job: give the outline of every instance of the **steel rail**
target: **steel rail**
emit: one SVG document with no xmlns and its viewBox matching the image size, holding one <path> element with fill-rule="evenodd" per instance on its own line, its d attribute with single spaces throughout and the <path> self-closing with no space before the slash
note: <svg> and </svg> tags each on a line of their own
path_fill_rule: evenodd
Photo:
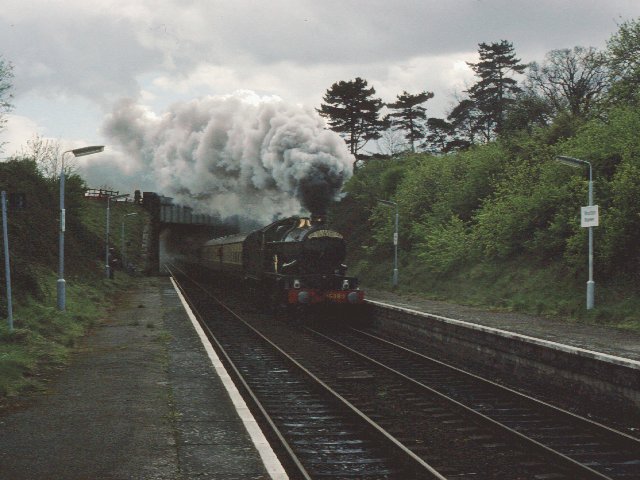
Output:
<svg viewBox="0 0 640 480">
<path fill-rule="evenodd" d="M 571 458 L 554 450 L 543 444 L 499 422 L 428 386 L 354 349 L 345 344 L 307 326 L 307 330 L 344 349 L 390 372 L 444 400 L 454 405 L 458 408 L 507 433 L 514 436 L 524 443 L 533 447 L 544 454 L 554 457 L 571 470 L 579 472 L 589 478 L 600 480 L 613 480 L 613 479 L 587 466 L 582 464 Z"/>
<path fill-rule="evenodd" d="M 640 453 L 640 438 L 635 437 L 593 420 L 582 416 L 523 393 L 511 388 L 449 364 L 401 345 L 356 328 L 351 328 L 351 330 L 402 351 L 430 362 L 432 362 L 444 368 L 452 370 L 458 373 L 490 386 L 509 393 L 522 399 L 536 404 L 541 407 L 546 408 L 558 414 L 567 416 L 579 422 L 586 423 L 590 428 L 603 431 L 609 438 L 612 442 L 619 443 L 629 449 L 629 443 L 632 443 L 632 448 Z"/>
<path fill-rule="evenodd" d="M 334 398 L 344 405 L 354 414 L 380 435 L 405 458 L 409 459 L 414 464 L 409 468 L 418 469 L 431 478 L 438 480 L 447 480 L 445 476 L 441 475 L 438 471 L 409 449 L 377 423 L 361 411 L 354 405 L 306 368 L 258 330 L 247 322 L 238 314 L 227 305 L 198 284 L 198 287 L 202 290 L 231 315 L 236 319 L 241 322 L 255 334 L 278 352 L 301 372 L 311 379 L 315 384 L 320 386 Z"/>
<path fill-rule="evenodd" d="M 377 423 L 370 418 L 327 384 L 292 357 L 258 330 L 243 319 L 227 305 L 220 303 L 230 314 L 243 323 L 257 335 L 270 345 L 283 356 L 317 384 L 321 386 L 329 393 L 347 407 L 367 424 L 379 433 L 384 437 L 403 454 L 414 461 L 417 465 L 428 472 L 434 478 L 440 480 L 447 480 L 440 473 L 400 442 Z"/>
<path fill-rule="evenodd" d="M 203 317 L 190 299 L 182 284 L 175 277 L 169 266 L 165 266 L 189 303 L 198 321 L 208 337 L 215 345 L 218 352 L 223 355 L 226 363 L 232 370 L 235 377 L 241 384 L 247 394 L 262 416 L 264 420 L 277 438 L 292 464 L 295 465 L 298 474 L 306 480 L 313 480 L 281 432 L 256 395 L 247 383 L 239 370 L 216 337 L 203 320 Z M 191 278 L 183 271 L 174 265 L 172 268 L 188 278 L 193 284 L 220 304 L 219 300 L 209 292 L 199 283 Z"/>
</svg>

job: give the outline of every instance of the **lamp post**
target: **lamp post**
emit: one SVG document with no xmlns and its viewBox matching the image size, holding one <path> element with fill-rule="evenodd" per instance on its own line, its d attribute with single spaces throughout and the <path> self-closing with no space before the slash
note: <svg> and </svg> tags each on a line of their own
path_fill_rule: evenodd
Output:
<svg viewBox="0 0 640 480">
<path fill-rule="evenodd" d="M 138 213 L 130 213 L 125 215 L 122 219 L 121 228 L 121 248 L 123 264 L 123 268 L 127 269 L 126 268 L 126 253 L 125 255 L 126 250 L 125 245 L 125 221 L 126 217 L 138 215 Z"/>
<path fill-rule="evenodd" d="M 8 325 L 9 331 L 13 331 L 13 315 L 12 298 L 9 251 L 7 217 L 7 205 L 6 192 L 3 190 L 1 194 L 2 222 L 3 240 L 3 246 L 5 269 L 5 277 L 6 287 L 7 305 Z"/>
<path fill-rule="evenodd" d="M 106 222 L 106 239 L 105 262 L 105 269 L 106 279 L 110 278 L 109 252 L 109 245 L 110 223 L 110 202 L 112 199 L 115 200 L 120 198 L 124 198 L 129 196 L 129 194 L 121 194 L 123 195 L 111 196 L 107 197 Z"/>
<path fill-rule="evenodd" d="M 588 226 L 588 260 L 589 278 L 587 283 L 586 304 L 587 311 L 594 308 L 595 283 L 593 279 L 593 226 Z M 561 163 L 576 168 L 580 168 L 586 165 L 589 167 L 588 198 L 588 207 L 593 207 L 593 183 L 592 166 L 590 162 L 588 161 L 566 156 L 556 156 L 555 159 Z"/>
<path fill-rule="evenodd" d="M 398 231 L 399 217 L 398 204 L 395 202 L 386 200 L 378 199 L 378 203 L 379 202 L 386 205 L 395 207 L 395 229 L 393 241 L 394 245 L 394 261 L 393 278 L 392 283 L 395 288 L 398 284 Z"/>
<path fill-rule="evenodd" d="M 57 286 L 57 306 L 59 311 L 64 311 L 66 307 L 66 283 L 64 279 L 64 243 L 65 221 L 65 205 L 64 201 L 65 183 L 64 158 L 66 154 L 71 153 L 76 157 L 89 155 L 104 151 L 104 146 L 89 146 L 80 148 L 69 150 L 63 152 L 61 158 L 60 185 L 60 201 L 59 199 L 60 215 L 59 242 L 59 262 Z"/>
</svg>

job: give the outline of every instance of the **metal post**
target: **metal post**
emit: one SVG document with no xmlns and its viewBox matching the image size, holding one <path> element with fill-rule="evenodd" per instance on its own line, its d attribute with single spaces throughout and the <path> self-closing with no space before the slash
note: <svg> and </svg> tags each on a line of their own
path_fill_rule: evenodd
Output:
<svg viewBox="0 0 640 480">
<path fill-rule="evenodd" d="M 57 307 L 59 311 L 64 311 L 66 307 L 66 283 L 64 277 L 64 245 L 65 223 L 65 201 L 64 197 L 65 191 L 64 155 L 71 152 L 66 150 L 61 157 L 61 167 L 59 185 L 60 190 L 59 197 L 60 220 L 59 227 L 59 261 L 57 287 Z"/>
<path fill-rule="evenodd" d="M 110 200 L 113 199 L 115 200 L 120 198 L 124 198 L 129 196 L 129 194 L 121 194 L 123 195 L 111 196 L 107 197 L 106 222 L 106 238 L 105 261 L 105 267 L 106 279 L 110 278 L 111 269 L 109 259 L 109 246 L 110 224 Z"/>
<path fill-rule="evenodd" d="M 587 310 L 593 309 L 595 302 L 594 298 L 595 294 L 595 283 L 593 279 L 593 242 L 593 226 L 588 226 L 588 260 L 589 278 L 587 283 L 586 300 L 586 306 Z M 574 167 L 580 167 L 587 165 L 589 169 L 588 196 L 588 206 L 593 207 L 593 183 L 592 164 L 588 161 L 566 156 L 555 156 L 556 160 L 567 165 Z"/>
<path fill-rule="evenodd" d="M 105 259 L 105 268 L 106 278 L 109 279 L 110 277 L 109 254 L 109 246 L 110 224 L 110 201 L 111 197 L 109 195 L 107 198 L 106 221 L 106 236 Z"/>
<path fill-rule="evenodd" d="M 129 215 L 125 215 L 122 220 L 121 225 L 121 250 L 122 262 L 122 266 L 126 271 L 126 264 L 125 243 L 125 218 Z"/>
<path fill-rule="evenodd" d="M 586 306 L 587 310 L 593 309 L 594 307 L 595 283 L 593 279 L 593 264 L 594 258 L 593 251 L 594 247 L 593 232 L 593 226 L 589 226 L 588 231 L 589 245 L 588 258 L 589 278 L 587 284 L 587 297 Z M 589 167 L 588 201 L 588 206 L 593 206 L 593 188 L 592 167 L 591 163 L 588 163 Z"/>
<path fill-rule="evenodd" d="M 66 154 L 71 153 L 76 157 L 89 155 L 102 152 L 105 147 L 98 145 L 79 148 L 68 150 L 62 153 L 61 158 L 60 189 L 60 215 L 59 238 L 59 261 L 57 287 L 57 306 L 59 311 L 64 311 L 66 307 L 66 283 L 64 279 L 64 243 L 65 221 L 65 209 L 64 202 L 65 182 L 64 159 Z"/>
<path fill-rule="evenodd" d="M 137 213 L 133 212 L 135 213 L 130 213 L 125 215 L 122 220 L 121 231 L 121 251 L 122 257 L 123 267 L 126 271 L 127 262 L 126 264 L 126 256 L 125 233 L 125 221 L 126 217 L 137 215 Z"/>
<path fill-rule="evenodd" d="M 5 268 L 7 302 L 8 324 L 9 331 L 13 331 L 13 321 L 12 300 L 11 283 L 9 250 L 6 203 L 6 191 L 1 191 L 2 215 L 3 236 L 4 246 Z"/>
<path fill-rule="evenodd" d="M 399 232 L 398 228 L 399 222 L 399 215 L 398 206 L 396 202 L 395 209 L 396 207 L 395 222 L 394 245 L 394 261 L 393 282 L 393 286 L 397 288 L 398 282 L 398 240 L 399 242 L 398 236 Z"/>
<path fill-rule="evenodd" d="M 395 228 L 393 241 L 394 245 L 394 263 L 393 276 L 392 283 L 393 287 L 397 287 L 398 283 L 398 237 L 399 213 L 398 206 L 397 202 L 390 201 L 386 200 L 378 199 L 380 203 L 392 206 L 395 206 Z"/>
</svg>

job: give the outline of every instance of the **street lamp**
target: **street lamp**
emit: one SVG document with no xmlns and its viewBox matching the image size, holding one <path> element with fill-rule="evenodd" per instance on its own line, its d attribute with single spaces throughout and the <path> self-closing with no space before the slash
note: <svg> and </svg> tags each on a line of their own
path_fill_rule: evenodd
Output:
<svg viewBox="0 0 640 480">
<path fill-rule="evenodd" d="M 587 310 L 593 309 L 594 305 L 595 283 L 593 279 L 593 227 L 591 224 L 588 228 L 588 260 L 589 278 L 587 283 L 586 306 Z M 559 162 L 574 168 L 580 168 L 586 165 L 589 167 L 588 198 L 588 207 L 593 207 L 593 185 L 592 166 L 590 162 L 588 161 L 566 156 L 556 156 L 555 159 Z"/>
<path fill-rule="evenodd" d="M 130 213 L 125 215 L 122 219 L 121 230 L 121 248 L 123 264 L 123 268 L 127 269 L 126 268 L 126 256 L 125 251 L 126 253 L 125 242 L 125 221 L 126 217 L 138 215 L 138 213 Z"/>
<path fill-rule="evenodd" d="M 10 263 L 7 220 L 7 205 L 6 192 L 2 189 L 1 194 L 2 222 L 3 240 L 3 248 L 5 263 L 5 277 L 6 289 L 8 324 L 9 331 L 13 331 L 13 318 L 12 295 L 11 286 Z"/>
<path fill-rule="evenodd" d="M 80 148 L 69 150 L 63 152 L 61 158 L 60 185 L 60 220 L 59 243 L 59 262 L 57 286 L 57 306 L 59 311 L 64 311 L 66 307 L 66 283 L 64 279 L 64 243 L 65 221 L 65 211 L 64 200 L 65 182 L 64 159 L 66 154 L 71 153 L 76 157 L 89 155 L 104 151 L 104 146 L 89 146 Z"/>
<path fill-rule="evenodd" d="M 378 202 L 390 206 L 395 206 L 395 230 L 393 239 L 394 247 L 394 262 L 393 279 L 392 283 L 395 288 L 398 284 L 398 231 L 399 217 L 398 204 L 395 202 L 386 200 L 378 199 Z"/>
<path fill-rule="evenodd" d="M 106 222 L 106 238 L 105 263 L 105 267 L 106 279 L 110 278 L 109 252 L 109 247 L 110 213 L 110 202 L 112 199 L 115 200 L 120 198 L 124 198 L 129 196 L 129 194 L 123 194 L 115 196 L 107 196 Z"/>
</svg>

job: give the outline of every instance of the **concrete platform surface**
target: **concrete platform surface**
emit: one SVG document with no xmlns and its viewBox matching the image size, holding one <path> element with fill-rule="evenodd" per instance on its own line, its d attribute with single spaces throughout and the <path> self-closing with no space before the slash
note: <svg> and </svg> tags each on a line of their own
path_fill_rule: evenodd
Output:
<svg viewBox="0 0 640 480">
<path fill-rule="evenodd" d="M 168 276 L 141 278 L 136 288 L 122 295 L 110 315 L 86 336 L 68 368 L 52 381 L 47 391 L 25 399 L 21 406 L 0 413 L 0 480 L 89 480 L 174 480 L 199 479 L 238 480 L 287 478 L 280 467 L 269 463 L 269 454 L 259 450 L 266 446 L 254 437 L 256 428 L 245 407 L 233 405 L 239 395 L 229 392 L 228 379 L 201 340 Z M 640 360 L 640 335 L 597 326 L 574 325 L 533 316 L 493 312 L 385 292 L 368 292 L 369 298 L 395 305 L 635 360 Z"/>
<path fill-rule="evenodd" d="M 51 384 L 47 391 L 35 395 L 19 407 L 0 413 L 0 479 L 23 480 L 126 479 L 147 480 L 218 479 L 253 479 L 286 478 L 268 471 L 233 403 L 187 315 L 169 277 L 141 278 L 137 287 L 119 298 L 117 306 L 105 320 L 83 339 L 82 345 L 69 366 Z"/>
<path fill-rule="evenodd" d="M 610 356 L 618 357 L 640 362 L 640 334 L 625 330 L 601 325 L 590 325 L 582 323 L 573 323 L 564 319 L 556 319 L 513 312 L 501 312 L 427 299 L 414 295 L 375 290 L 366 290 L 366 298 L 371 300 L 407 309 L 457 320 L 514 333 Z"/>
</svg>

